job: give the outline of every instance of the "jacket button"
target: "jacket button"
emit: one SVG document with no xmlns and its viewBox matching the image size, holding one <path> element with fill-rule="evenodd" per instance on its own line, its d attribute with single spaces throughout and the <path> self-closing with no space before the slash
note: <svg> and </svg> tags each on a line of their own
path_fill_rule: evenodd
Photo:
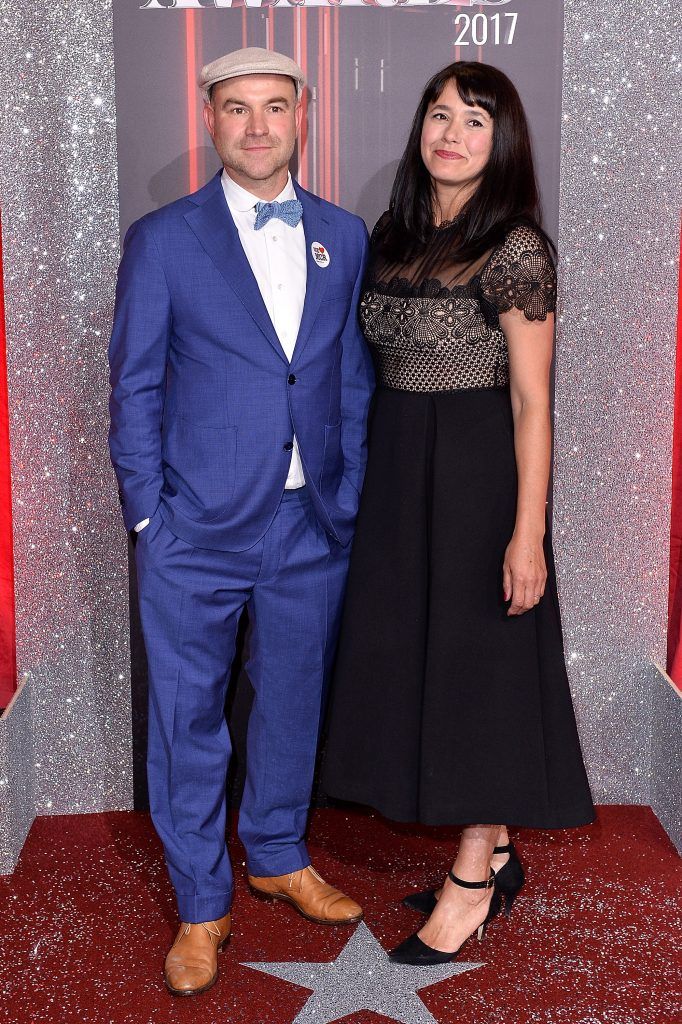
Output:
<svg viewBox="0 0 682 1024">
<path fill-rule="evenodd" d="M 294 374 L 290 374 L 288 377 L 288 384 L 291 385 L 295 384 L 297 382 L 297 378 Z"/>
<path fill-rule="evenodd" d="M 286 442 L 283 446 L 283 451 L 288 452 L 292 451 L 294 446 L 292 441 L 288 441 L 290 442 Z"/>
</svg>

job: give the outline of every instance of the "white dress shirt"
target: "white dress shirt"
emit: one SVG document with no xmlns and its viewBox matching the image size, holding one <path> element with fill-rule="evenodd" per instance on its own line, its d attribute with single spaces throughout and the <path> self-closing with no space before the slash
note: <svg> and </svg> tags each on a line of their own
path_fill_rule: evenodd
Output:
<svg viewBox="0 0 682 1024">
<path fill-rule="evenodd" d="M 240 241 L 257 283 L 267 311 L 286 357 L 291 363 L 298 334 L 305 298 L 307 274 L 305 237 L 302 222 L 293 227 L 274 217 L 262 228 L 256 231 L 254 225 L 256 215 L 255 206 L 260 200 L 237 184 L 224 170 L 221 181 L 228 207 L 238 231 Z M 301 488 L 305 482 L 296 436 L 292 453 L 285 489 Z M 289 174 L 285 187 L 274 201 L 280 202 L 297 198 Z M 145 528 L 150 520 L 146 519 L 134 527 L 136 533 Z"/>
<path fill-rule="evenodd" d="M 305 298 L 307 273 L 305 237 L 302 222 L 293 227 L 274 217 L 258 231 L 254 230 L 255 206 L 260 200 L 237 184 L 223 170 L 222 185 L 228 206 L 238 231 L 240 241 L 256 280 L 269 316 L 286 357 L 291 362 L 299 329 Z M 294 446 L 285 489 L 300 488 L 305 481 L 296 437 L 293 437 Z M 290 175 L 284 188 L 274 201 L 279 202 L 297 198 Z"/>
</svg>

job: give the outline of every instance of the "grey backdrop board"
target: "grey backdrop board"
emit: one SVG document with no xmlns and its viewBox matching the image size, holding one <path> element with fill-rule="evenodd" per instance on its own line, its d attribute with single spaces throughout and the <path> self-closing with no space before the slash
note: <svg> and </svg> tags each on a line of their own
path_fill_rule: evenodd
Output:
<svg viewBox="0 0 682 1024">
<path fill-rule="evenodd" d="M 308 148 L 324 133 L 325 99 L 321 82 L 325 45 L 338 46 L 338 149 L 332 157 L 339 162 L 339 195 L 325 195 L 324 181 L 307 181 L 312 190 L 363 216 L 370 228 L 385 207 L 394 173 L 422 87 L 433 73 L 457 58 L 492 63 L 510 75 L 520 92 L 531 122 L 548 232 L 557 237 L 560 145 L 563 0 L 513 0 L 501 7 L 336 8 L 218 9 L 140 9 L 137 0 L 113 0 L 121 230 L 148 211 L 189 192 L 187 68 L 188 19 L 191 15 L 197 66 L 244 44 L 266 46 L 274 40 L 274 47 L 297 57 L 304 17 L 309 95 Z M 220 165 L 200 124 L 198 163 L 205 181 Z M 330 35 L 319 47 L 321 19 Z"/>
<path fill-rule="evenodd" d="M 363 216 L 370 228 L 386 207 L 392 181 L 423 86 L 433 73 L 456 59 L 482 60 L 506 71 L 518 87 L 530 118 L 548 230 L 556 238 L 558 217 L 563 33 L 563 4 L 560 0 L 539 4 L 534 0 L 513 0 L 502 9 L 453 7 L 386 9 L 356 7 L 331 10 L 328 6 L 299 9 L 140 9 L 135 0 L 113 0 L 120 218 L 122 236 L 136 218 L 191 191 L 191 174 L 200 186 L 221 166 L 201 120 L 201 101 L 191 79 L 202 64 L 244 44 L 278 48 L 299 60 L 307 72 L 307 138 L 300 155 L 299 180 L 311 190 Z M 147 674 L 134 582 L 134 563 L 131 558 L 131 624 L 134 805 L 142 809 L 147 803 L 145 770 Z M 250 685 L 236 665 L 227 712 L 233 740 L 233 799 L 238 802 L 243 782 L 246 726 L 250 707 Z"/>
</svg>

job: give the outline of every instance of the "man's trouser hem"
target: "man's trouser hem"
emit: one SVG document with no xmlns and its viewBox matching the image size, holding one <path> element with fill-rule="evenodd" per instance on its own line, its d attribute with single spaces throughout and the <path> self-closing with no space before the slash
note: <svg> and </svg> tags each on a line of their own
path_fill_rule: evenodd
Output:
<svg viewBox="0 0 682 1024">
<path fill-rule="evenodd" d="M 200 896 L 192 894 L 176 894 L 179 916 L 181 921 L 189 923 L 197 923 L 217 920 L 225 916 L 230 910 L 233 894 L 231 890 L 226 892 L 218 893 L 208 896 Z"/>
<path fill-rule="evenodd" d="M 247 856 L 247 868 L 249 875 L 256 877 L 271 877 L 285 875 L 301 870 L 311 864 L 311 859 L 304 843 L 284 850 L 275 855 L 257 857 Z"/>
</svg>

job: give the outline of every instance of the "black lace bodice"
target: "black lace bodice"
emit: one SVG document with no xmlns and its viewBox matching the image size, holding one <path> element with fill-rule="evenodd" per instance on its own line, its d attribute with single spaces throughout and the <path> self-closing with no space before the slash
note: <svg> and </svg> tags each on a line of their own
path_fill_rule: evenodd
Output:
<svg viewBox="0 0 682 1024">
<path fill-rule="evenodd" d="M 375 358 L 378 383 L 386 387 L 421 392 L 487 387 L 505 387 L 509 382 L 508 346 L 498 316 L 516 307 L 530 321 L 543 320 L 556 309 L 556 272 L 544 238 L 531 226 L 514 226 L 501 245 L 468 268 L 446 267 L 433 276 L 420 279 L 418 266 L 400 267 L 383 259 L 373 260 L 360 304 L 360 321 Z"/>
</svg>

